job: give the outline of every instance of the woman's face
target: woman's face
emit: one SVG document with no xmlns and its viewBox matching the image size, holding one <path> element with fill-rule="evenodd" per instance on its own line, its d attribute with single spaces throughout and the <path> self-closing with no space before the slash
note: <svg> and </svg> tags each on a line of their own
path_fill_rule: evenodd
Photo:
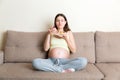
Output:
<svg viewBox="0 0 120 80">
<path fill-rule="evenodd" d="M 65 19 L 63 18 L 65 17 L 59 16 L 56 18 L 56 25 L 58 29 L 63 29 L 66 23 Z"/>
</svg>

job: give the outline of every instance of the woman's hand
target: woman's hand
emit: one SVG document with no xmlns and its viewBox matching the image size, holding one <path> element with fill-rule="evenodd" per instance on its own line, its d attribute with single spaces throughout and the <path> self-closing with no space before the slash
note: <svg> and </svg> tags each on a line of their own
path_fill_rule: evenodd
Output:
<svg viewBox="0 0 120 80">
<path fill-rule="evenodd" d="M 69 39 L 69 37 L 68 33 L 64 32 L 65 33 L 57 33 L 53 35 L 58 38 Z"/>
<path fill-rule="evenodd" d="M 54 34 L 54 36 L 58 38 L 63 38 L 63 35 L 58 33 Z"/>
<path fill-rule="evenodd" d="M 64 39 L 68 40 L 69 38 L 69 34 L 66 32 L 62 34 Z"/>
<path fill-rule="evenodd" d="M 54 27 L 52 27 L 48 29 L 48 32 L 52 35 L 56 34 L 58 32 L 56 28 Z"/>
</svg>

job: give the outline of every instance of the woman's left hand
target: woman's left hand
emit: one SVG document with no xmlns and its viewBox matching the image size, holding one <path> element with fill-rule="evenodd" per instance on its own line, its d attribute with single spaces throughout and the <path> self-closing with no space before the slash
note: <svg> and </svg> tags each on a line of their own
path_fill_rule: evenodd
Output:
<svg viewBox="0 0 120 80">
<path fill-rule="evenodd" d="M 69 38 L 69 36 L 67 32 L 65 32 L 61 34 L 59 33 L 55 34 L 54 36 L 58 38 L 64 38 L 66 40 L 70 39 Z"/>
<path fill-rule="evenodd" d="M 58 33 L 54 35 L 55 37 L 59 38 L 63 38 L 63 35 Z"/>
<path fill-rule="evenodd" d="M 67 32 L 66 32 L 62 34 L 64 39 L 69 39 L 69 36 Z"/>
</svg>

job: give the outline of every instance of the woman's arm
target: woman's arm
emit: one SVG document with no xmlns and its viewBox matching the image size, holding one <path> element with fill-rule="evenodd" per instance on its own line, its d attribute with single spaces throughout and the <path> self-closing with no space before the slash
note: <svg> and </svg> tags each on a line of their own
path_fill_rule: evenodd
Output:
<svg viewBox="0 0 120 80">
<path fill-rule="evenodd" d="M 68 31 L 64 36 L 64 37 L 67 42 L 69 48 L 72 53 L 75 53 L 76 51 L 76 46 L 74 38 L 72 31 Z"/>
<path fill-rule="evenodd" d="M 47 51 L 49 50 L 50 46 L 50 33 L 47 33 L 47 34 L 44 44 L 44 50 Z"/>
<path fill-rule="evenodd" d="M 47 51 L 49 50 L 50 46 L 50 41 L 51 35 L 55 35 L 57 32 L 56 28 L 52 27 L 48 29 L 48 31 L 44 44 L 44 50 Z"/>
</svg>

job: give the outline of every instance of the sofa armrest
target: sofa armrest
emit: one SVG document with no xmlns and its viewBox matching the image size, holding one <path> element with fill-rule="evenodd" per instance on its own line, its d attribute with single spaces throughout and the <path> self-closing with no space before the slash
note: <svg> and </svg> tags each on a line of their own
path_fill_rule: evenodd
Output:
<svg viewBox="0 0 120 80">
<path fill-rule="evenodd" d="M 0 51 L 0 64 L 3 64 L 3 59 L 4 55 L 3 51 Z"/>
</svg>

